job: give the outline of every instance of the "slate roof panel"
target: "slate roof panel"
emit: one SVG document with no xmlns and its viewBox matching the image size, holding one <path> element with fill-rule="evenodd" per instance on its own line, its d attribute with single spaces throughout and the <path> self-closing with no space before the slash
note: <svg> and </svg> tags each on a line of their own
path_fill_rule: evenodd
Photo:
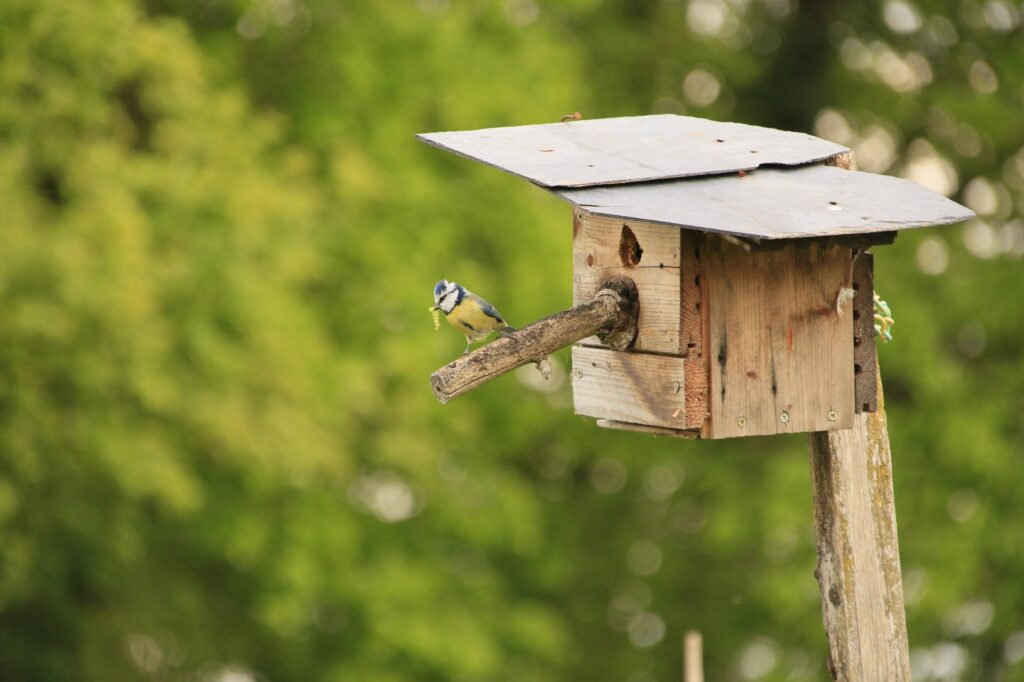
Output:
<svg viewBox="0 0 1024 682">
<path fill-rule="evenodd" d="M 846 236 L 960 222 L 975 216 L 972 211 L 909 180 L 818 165 L 789 169 L 762 169 L 746 173 L 624 185 L 552 190 L 558 195 L 588 211 L 599 215 L 659 223 L 762 240 Z"/>
<path fill-rule="evenodd" d="M 750 170 L 765 165 L 800 165 L 818 161 L 849 150 L 843 146 L 806 134 L 748 125 L 668 114 L 572 121 L 557 123 L 422 134 L 417 136 L 427 143 L 523 177 L 544 187 L 580 187 L 640 182 Z"/>
</svg>

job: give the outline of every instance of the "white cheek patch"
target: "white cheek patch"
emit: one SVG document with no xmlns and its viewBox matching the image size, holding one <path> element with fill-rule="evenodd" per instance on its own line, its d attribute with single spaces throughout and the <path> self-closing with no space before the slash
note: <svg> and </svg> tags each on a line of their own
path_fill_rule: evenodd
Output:
<svg viewBox="0 0 1024 682">
<path fill-rule="evenodd" d="M 458 292 L 453 290 L 442 297 L 440 304 L 441 309 L 447 314 L 451 312 L 455 307 L 458 296 Z"/>
</svg>

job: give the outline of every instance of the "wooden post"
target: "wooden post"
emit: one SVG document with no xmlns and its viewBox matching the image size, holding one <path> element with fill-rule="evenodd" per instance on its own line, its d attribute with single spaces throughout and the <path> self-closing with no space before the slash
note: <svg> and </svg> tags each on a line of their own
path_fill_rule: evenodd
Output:
<svg viewBox="0 0 1024 682">
<path fill-rule="evenodd" d="M 810 458 L 816 522 L 818 564 L 815 574 L 820 586 L 824 623 L 829 646 L 829 668 L 832 679 L 841 682 L 910 682 L 909 656 L 892 481 L 892 462 L 880 376 L 877 385 L 877 412 L 856 414 L 852 429 L 809 434 Z"/>
<path fill-rule="evenodd" d="M 686 633 L 684 639 L 684 675 L 683 682 L 704 682 L 704 677 L 702 651 L 702 636 L 699 631 L 691 630 Z"/>
</svg>

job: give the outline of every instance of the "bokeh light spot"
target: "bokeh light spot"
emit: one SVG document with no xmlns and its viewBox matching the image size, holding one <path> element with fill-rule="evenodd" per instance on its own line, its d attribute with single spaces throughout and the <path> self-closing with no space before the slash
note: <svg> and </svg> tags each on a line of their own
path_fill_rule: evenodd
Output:
<svg viewBox="0 0 1024 682">
<path fill-rule="evenodd" d="M 640 576 L 650 576 L 658 571 L 662 563 L 662 553 L 657 544 L 647 540 L 642 540 L 634 543 L 629 549 L 627 555 L 627 565 L 634 574 Z"/>
<path fill-rule="evenodd" d="M 979 358 L 984 352 L 986 344 L 986 336 L 984 328 L 979 324 L 975 322 L 970 322 L 962 326 L 958 332 L 957 337 L 957 345 L 962 354 L 971 358 Z M 954 519 L 959 520 L 954 514 L 954 511 L 958 513 L 963 511 L 957 504 L 956 508 L 950 508 L 950 514 Z"/>
<path fill-rule="evenodd" d="M 658 615 L 652 612 L 642 612 L 633 617 L 630 621 L 627 630 L 627 634 L 631 643 L 638 648 L 648 648 L 654 646 L 663 639 L 666 629 L 664 620 Z"/>
<path fill-rule="evenodd" d="M 1003 659 L 1007 664 L 1012 666 L 1024 661 L 1024 630 L 1020 630 L 1013 633 L 1005 640 L 1003 648 Z"/>
<path fill-rule="evenodd" d="M 388 523 L 395 523 L 406 520 L 418 512 L 420 504 L 410 486 L 396 474 L 389 472 L 378 472 L 358 477 L 351 485 L 348 492 L 349 500 L 356 508 L 370 513 L 382 521 Z"/>
<path fill-rule="evenodd" d="M 977 219 L 968 222 L 963 229 L 963 242 L 968 251 L 976 257 L 985 260 L 994 258 L 1000 253 L 1000 247 L 996 232 L 989 223 L 983 220 Z"/>
<path fill-rule="evenodd" d="M 140 671 L 146 674 L 153 674 L 164 664 L 164 653 L 159 643 L 151 636 L 141 633 L 133 633 L 127 637 L 127 647 L 130 658 Z"/>
<path fill-rule="evenodd" d="M 745 679 L 752 680 L 763 678 L 773 671 L 778 664 L 779 656 L 778 646 L 773 640 L 763 637 L 757 637 L 744 647 L 739 656 L 737 665 L 740 676 Z"/>
<path fill-rule="evenodd" d="M 689 102 L 695 106 L 704 107 L 714 103 L 718 98 L 721 92 L 721 85 L 718 79 L 706 70 L 698 68 L 690 72 L 685 78 L 682 86 L 683 92 Z"/>
<path fill-rule="evenodd" d="M 860 138 L 852 142 L 860 170 L 876 173 L 883 173 L 889 169 L 896 160 L 897 140 L 894 133 L 881 125 L 869 125 Z"/>
<path fill-rule="evenodd" d="M 243 38 L 250 40 L 256 39 L 263 35 L 267 28 L 266 23 L 259 12 L 250 10 L 243 15 L 238 21 L 236 25 L 236 32 Z"/>
<path fill-rule="evenodd" d="M 987 0 L 984 6 L 983 13 L 986 24 L 993 30 L 999 32 L 1008 32 L 1013 30 L 1020 25 L 1020 11 L 1012 4 L 1006 0 Z"/>
<path fill-rule="evenodd" d="M 820 137 L 844 145 L 850 144 L 853 138 L 853 130 L 845 116 L 840 112 L 833 109 L 823 109 L 817 115 L 814 125 L 815 134 Z"/>
<path fill-rule="evenodd" d="M 905 0 L 888 0 L 883 6 L 883 19 L 888 28 L 895 33 L 906 34 L 915 32 L 921 27 L 922 21 L 920 13 L 915 6 Z"/>
<path fill-rule="evenodd" d="M 926 275 L 935 276 L 943 274 L 948 267 L 949 261 L 948 249 L 945 243 L 939 236 L 929 236 L 921 241 L 916 251 L 916 262 L 920 271 Z"/>
<path fill-rule="evenodd" d="M 450 0 L 417 0 L 416 4 L 421 13 L 428 16 L 438 16 L 444 13 L 450 7 Z"/>
<path fill-rule="evenodd" d="M 983 177 L 977 177 L 968 182 L 964 189 L 964 202 L 971 209 L 980 215 L 986 216 L 993 215 L 999 207 L 999 198 L 995 188 L 990 181 Z"/>
<path fill-rule="evenodd" d="M 971 158 L 977 157 L 982 151 L 982 141 L 981 137 L 976 130 L 966 123 L 962 123 L 957 126 L 953 136 L 953 141 L 954 147 L 959 154 L 964 157 Z"/>
<path fill-rule="evenodd" d="M 971 88 L 982 94 L 991 94 L 996 92 L 999 87 L 999 81 L 995 72 L 989 64 L 982 60 L 977 60 L 971 66 L 968 72 L 968 82 Z"/>
<path fill-rule="evenodd" d="M 913 141 L 907 149 L 907 161 L 902 173 L 903 177 L 910 179 L 927 188 L 944 195 L 949 196 L 955 192 L 959 186 L 959 180 L 955 167 L 944 157 L 937 152 L 927 140 L 919 138 Z"/>
<path fill-rule="evenodd" d="M 972 517 L 976 510 L 978 502 L 977 495 L 973 490 L 966 489 L 956 491 L 949 496 L 947 500 L 947 511 L 952 519 L 959 523 L 965 523 Z"/>
<path fill-rule="evenodd" d="M 856 38 L 852 37 L 848 37 L 841 42 L 839 49 L 839 55 L 841 60 L 846 68 L 853 71 L 862 71 L 871 68 L 873 61 L 873 57 L 871 52 L 863 42 Z"/>
<path fill-rule="evenodd" d="M 505 14 L 506 18 L 510 24 L 518 28 L 523 28 L 533 23 L 538 17 L 540 12 L 540 8 L 534 0 L 505 0 Z"/>
<path fill-rule="evenodd" d="M 994 618 L 994 607 L 992 603 L 986 600 L 976 600 L 964 603 L 951 610 L 945 615 L 944 624 L 947 631 L 954 637 L 975 636 L 982 634 L 988 629 Z"/>
<path fill-rule="evenodd" d="M 674 462 L 654 465 L 645 472 L 643 480 L 643 488 L 646 495 L 653 500 L 665 500 L 672 496 L 681 485 L 684 479 L 684 471 L 679 464 Z"/>
<path fill-rule="evenodd" d="M 626 468 L 622 462 L 612 457 L 603 457 L 594 464 L 590 472 L 590 481 L 594 488 L 600 493 L 609 495 L 618 492 L 625 486 L 628 476 Z"/>
<path fill-rule="evenodd" d="M 688 6 L 686 16 L 688 25 L 693 32 L 699 35 L 710 37 L 718 36 L 724 33 L 729 14 L 729 8 L 719 0 L 692 0 Z"/>
</svg>

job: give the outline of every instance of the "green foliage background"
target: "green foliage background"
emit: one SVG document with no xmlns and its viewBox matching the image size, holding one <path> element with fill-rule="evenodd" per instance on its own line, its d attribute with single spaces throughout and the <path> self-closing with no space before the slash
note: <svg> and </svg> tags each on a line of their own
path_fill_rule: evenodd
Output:
<svg viewBox="0 0 1024 682">
<path fill-rule="evenodd" d="M 1024 119 L 1022 8 L 1008 0 L 843 2 L 779 0 L 193 0 L 3 0 L 0 4 L 0 679 L 28 680 L 625 680 L 679 680 L 679 638 L 690 627 L 704 632 L 709 680 L 819 680 L 827 678 L 817 590 L 807 462 L 802 437 L 697 444 L 602 430 L 573 415 L 563 370 L 548 387 L 510 376 L 443 408 L 428 393 L 427 374 L 462 349 L 458 334 L 434 332 L 426 312 L 432 284 L 442 276 L 468 284 L 519 324 L 565 307 L 570 301 L 570 214 L 566 206 L 517 179 L 415 143 L 414 132 L 546 122 L 580 109 L 588 118 L 669 111 L 819 133 L 854 147 L 868 170 L 907 175 L 948 192 L 982 214 L 969 225 L 909 234 L 876 255 L 879 288 L 895 309 L 897 343 L 881 349 L 895 463 L 895 482 L 915 679 L 1024 681 L 1024 277 Z"/>
</svg>

